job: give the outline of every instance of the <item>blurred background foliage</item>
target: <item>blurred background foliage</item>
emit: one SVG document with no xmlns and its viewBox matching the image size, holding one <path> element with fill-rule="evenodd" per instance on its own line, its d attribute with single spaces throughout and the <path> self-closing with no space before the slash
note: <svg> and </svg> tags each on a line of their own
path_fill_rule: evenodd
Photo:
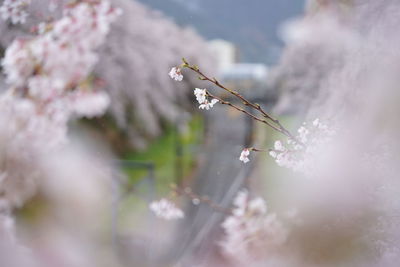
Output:
<svg viewBox="0 0 400 267">
<path fill-rule="evenodd" d="M 184 72 L 184 81 L 179 83 L 168 78 L 170 68 L 179 65 L 182 56 L 211 76 L 217 76 L 224 83 L 229 79 L 229 85 L 236 86 L 249 99 L 278 114 L 283 125 L 294 131 L 314 107 L 319 111 L 336 112 L 346 98 L 346 108 L 353 108 L 355 100 L 347 95 L 348 88 L 361 88 L 358 78 L 365 75 L 364 67 L 373 65 L 369 56 L 366 62 L 360 59 L 364 54 L 357 54 L 352 37 L 355 33 L 367 36 L 373 25 L 379 29 L 371 31 L 376 40 L 385 40 L 387 25 L 380 25 L 375 10 L 385 10 L 383 0 L 365 5 L 356 0 L 308 0 L 305 18 L 295 19 L 303 13 L 305 1 L 275 0 L 266 1 L 202 0 L 113 0 L 114 4 L 122 8 L 125 14 L 114 25 L 107 42 L 100 51 L 100 60 L 93 74 L 102 79 L 112 102 L 108 114 L 100 119 L 75 121 L 73 131 L 82 132 L 111 148 L 114 154 L 115 165 L 121 167 L 123 179 L 118 205 L 113 207 L 120 227 L 129 231 L 137 231 L 131 240 L 141 235 L 139 224 L 145 220 L 141 216 L 147 212 L 148 203 L 159 195 L 168 195 L 171 184 L 191 185 L 194 192 L 204 195 L 229 209 L 233 198 L 242 187 L 249 187 L 256 193 L 267 196 L 268 208 L 275 212 L 287 212 L 293 204 L 290 191 L 295 183 L 288 171 L 279 167 L 267 153 L 251 154 L 251 163 L 244 165 L 238 160 L 241 150 L 247 146 L 270 148 L 275 140 L 282 139 L 281 135 L 263 125 L 246 121 L 242 114 L 219 106 L 210 111 L 198 112 L 193 93 L 193 88 L 206 86 L 192 73 Z M 184 252 L 188 246 L 194 251 L 205 248 L 213 252 L 221 233 L 219 226 L 224 214 L 217 214 L 206 205 L 192 205 L 188 199 L 184 206 L 188 219 L 182 223 L 185 233 L 186 243 L 178 238 L 173 248 L 182 247 Z M 307 233 L 306 246 L 300 245 L 311 261 L 323 259 L 334 264 L 345 258 L 353 256 L 361 246 L 350 242 L 360 233 L 348 229 L 325 239 L 322 234 L 316 243 L 312 231 Z M 26 26 L 14 26 L 3 23 L 0 27 L 0 42 L 2 51 L 16 35 L 31 35 L 29 28 L 46 15 L 58 17 L 59 13 L 49 14 L 45 1 L 32 7 L 42 15 L 30 18 Z M 25 222 L 34 221 L 49 208 L 39 193 L 19 214 Z M 222 70 L 217 67 L 221 58 L 210 50 L 210 39 L 224 39 L 213 46 L 217 52 L 226 52 L 228 67 Z M 199 232 L 203 243 L 194 243 Z M 355 54 L 361 57 L 354 60 L 347 56 Z M 395 19 L 391 27 L 395 29 L 399 26 Z M 332 109 L 328 110 L 325 105 L 328 100 Z M 129 253 L 134 254 L 132 247 L 127 246 Z M 240 88 L 243 83 L 249 88 Z"/>
<path fill-rule="evenodd" d="M 169 69 L 180 64 L 180 58 L 184 56 L 188 60 L 200 66 L 205 73 L 221 75 L 221 71 L 217 68 L 219 57 L 210 50 L 208 40 L 223 39 L 233 45 L 235 51 L 234 64 L 243 62 L 269 64 L 276 63 L 284 44 L 281 39 L 278 27 L 287 19 L 301 14 L 304 6 L 304 1 L 275 0 L 271 1 L 258 0 L 246 2 L 225 0 L 221 1 L 138 0 L 113 0 L 114 5 L 123 9 L 123 15 L 114 24 L 105 44 L 100 51 L 100 60 L 93 74 L 103 80 L 104 86 L 111 98 L 110 110 L 104 117 L 91 120 L 82 120 L 72 128 L 76 131 L 85 131 L 88 135 L 105 144 L 115 153 L 115 157 L 121 160 L 152 164 L 157 182 L 157 192 L 161 194 L 167 191 L 171 183 L 179 183 L 193 174 L 199 154 L 199 148 L 204 142 L 206 131 L 206 119 L 195 110 L 192 88 L 201 86 L 195 75 L 184 73 L 185 79 L 180 83 L 171 80 L 168 76 Z M 31 28 L 44 19 L 57 19 L 61 13 L 61 5 L 54 11 L 49 12 L 48 7 L 51 0 L 45 0 L 30 6 L 30 15 L 25 25 L 0 24 L 0 46 L 1 52 L 17 36 L 32 36 Z M 128 185 L 134 185 L 148 176 L 148 169 L 130 167 L 124 168 L 128 178 Z M 270 101 L 265 83 L 268 76 L 263 76 L 261 81 L 257 81 L 258 99 L 260 103 Z M 253 79 L 252 74 L 256 68 L 249 67 L 244 77 L 245 84 Z M 238 84 L 238 79 L 229 84 Z M 61 4 L 69 1 L 61 0 Z"/>
</svg>

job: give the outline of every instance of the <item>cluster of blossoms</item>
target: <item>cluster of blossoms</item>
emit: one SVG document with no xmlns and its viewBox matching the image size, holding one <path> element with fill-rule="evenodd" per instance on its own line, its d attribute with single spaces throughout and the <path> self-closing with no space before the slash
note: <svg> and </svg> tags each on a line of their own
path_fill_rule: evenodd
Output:
<svg viewBox="0 0 400 267">
<path fill-rule="evenodd" d="M 16 24 L 20 23 L 23 24 L 25 23 L 28 16 L 26 9 L 29 5 L 30 4 L 30 0 L 4 0 L 4 1 L 0 7 L 0 15 L 2 19 L 6 21 L 10 20 L 12 24 Z"/>
<path fill-rule="evenodd" d="M 195 88 L 194 93 L 196 97 L 196 99 L 200 105 L 199 106 L 200 109 L 204 109 L 208 110 L 212 108 L 215 104 L 219 102 L 219 100 L 217 99 L 213 99 L 209 100 L 207 94 L 207 89 L 203 89 Z M 169 71 L 169 76 L 173 79 L 177 81 L 181 81 L 183 80 L 183 76 L 180 68 L 176 67 L 174 67 Z"/>
<path fill-rule="evenodd" d="M 318 156 L 322 149 L 327 149 L 327 145 L 332 142 L 332 138 L 336 133 L 336 131 L 332 129 L 325 124 L 321 123 L 319 119 L 315 119 L 310 126 L 305 123 L 298 129 L 298 135 L 296 136 L 296 140 L 288 139 L 287 145 L 280 141 L 276 141 L 274 145 L 274 149 L 271 149 L 269 153 L 275 160 L 278 165 L 284 167 L 291 169 L 296 172 L 299 172 L 305 174 L 310 174 L 314 164 L 310 161 Z"/>
<path fill-rule="evenodd" d="M 156 216 L 163 219 L 168 220 L 180 219 L 184 217 L 184 215 L 183 211 L 176 207 L 176 205 L 172 202 L 164 198 L 160 200 L 150 203 L 150 209 L 154 212 Z"/>
<path fill-rule="evenodd" d="M 42 157 L 58 151 L 67 140 L 68 121 L 73 117 L 91 117 L 100 115 L 104 113 L 109 103 L 109 97 L 104 93 L 97 90 L 94 80 L 90 75 L 97 60 L 96 49 L 104 42 L 111 24 L 121 11 L 110 6 L 108 1 L 80 1 L 66 6 L 63 18 L 45 26 L 45 32 L 31 39 L 17 39 L 6 49 L 4 58 L 1 63 L 9 88 L 0 97 L 0 145 L 2 149 L 2 154 L 0 158 L 2 176 L 0 182 L 0 201 L 5 208 L 0 210 L 0 214 L 7 216 L 14 207 L 22 205 L 35 191 L 34 183 L 40 178 L 43 167 L 47 162 L 41 161 Z"/>
<path fill-rule="evenodd" d="M 261 198 L 250 199 L 248 191 L 242 190 L 236 195 L 234 202 L 234 207 L 232 211 L 232 215 L 226 218 L 222 224 L 224 230 L 226 235 L 221 245 L 225 253 L 236 258 L 249 260 L 259 254 L 263 255 L 266 251 L 270 251 L 281 245 L 287 240 L 288 232 L 274 213 L 268 214 L 265 201 Z"/>
<path fill-rule="evenodd" d="M 113 8 L 106 0 L 95 3 L 82 2 L 70 6 L 65 9 L 63 18 L 46 27 L 48 31 L 30 40 L 15 40 L 6 51 L 2 64 L 7 83 L 11 86 L 11 91 L 1 99 L 2 107 L 10 105 L 10 109 L 19 109 L 22 101 L 24 109 L 23 113 L 32 115 L 27 120 L 28 125 L 24 130 L 20 129 L 21 134 L 27 134 L 31 139 L 33 134 L 40 134 L 39 139 L 48 141 L 56 139 L 60 140 L 64 139 L 68 119 L 74 115 L 78 117 L 91 117 L 103 114 L 109 103 L 108 96 L 104 93 L 94 89 L 91 74 L 94 66 L 98 59 L 95 50 L 103 43 L 108 32 L 110 23 L 118 16 L 120 10 Z"/>
<path fill-rule="evenodd" d="M 208 90 L 204 89 L 195 88 L 194 93 L 194 94 L 196 97 L 196 99 L 200 105 L 199 108 L 208 110 L 214 106 L 215 104 L 219 102 L 219 100 L 217 99 L 211 99 L 213 100 L 209 101 L 207 95 L 207 91 Z"/>
</svg>

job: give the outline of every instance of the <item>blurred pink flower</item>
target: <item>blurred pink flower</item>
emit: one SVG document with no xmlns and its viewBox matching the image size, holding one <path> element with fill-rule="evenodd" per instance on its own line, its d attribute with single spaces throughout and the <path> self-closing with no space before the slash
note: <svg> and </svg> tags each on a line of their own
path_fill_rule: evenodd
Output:
<svg viewBox="0 0 400 267">
<path fill-rule="evenodd" d="M 163 219 L 168 220 L 180 219 L 184 217 L 184 215 L 183 211 L 176 207 L 176 205 L 170 201 L 164 198 L 160 200 L 152 202 L 149 207 L 154 212 L 156 216 Z"/>
</svg>

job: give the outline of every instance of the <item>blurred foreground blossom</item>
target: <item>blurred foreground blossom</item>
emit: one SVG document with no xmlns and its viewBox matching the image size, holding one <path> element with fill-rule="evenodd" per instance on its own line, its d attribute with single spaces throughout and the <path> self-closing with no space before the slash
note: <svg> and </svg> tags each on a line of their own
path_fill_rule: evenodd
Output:
<svg viewBox="0 0 400 267">
<path fill-rule="evenodd" d="M 0 231 L 8 232 L 12 237 L 13 210 L 24 205 L 26 201 L 37 193 L 38 186 L 43 185 L 47 177 L 57 184 L 65 184 L 60 180 L 65 171 L 51 159 L 60 159 L 68 147 L 68 122 L 73 118 L 98 116 L 104 113 L 108 105 L 108 96 L 96 88 L 91 74 L 98 59 L 97 48 L 104 42 L 110 28 L 110 23 L 114 21 L 121 11 L 114 8 L 106 1 L 97 2 L 83 1 L 66 6 L 64 10 L 63 17 L 49 24 L 49 30 L 33 38 L 16 39 L 6 50 L 1 64 L 9 87 L 0 95 L 0 170 L 2 174 L 0 181 Z M 83 168 L 74 177 L 84 178 L 85 182 L 89 180 L 87 169 Z M 95 159 L 91 158 L 90 162 L 82 161 L 82 165 L 87 166 Z M 73 153 L 72 158 L 76 159 L 79 153 Z M 55 173 L 49 170 L 56 168 Z M 71 178 L 67 182 L 71 186 Z M 12 264 L 6 266 L 22 266 Z"/>
<path fill-rule="evenodd" d="M 32 149 L 31 153 L 45 152 L 64 144 L 67 139 L 67 123 L 72 116 L 79 117 L 90 117 L 102 115 L 105 111 L 109 103 L 107 95 L 93 88 L 88 78 L 97 60 L 97 55 L 95 51 L 104 41 L 109 29 L 109 25 L 118 15 L 120 11 L 110 6 L 108 2 L 104 1 L 96 4 L 83 3 L 72 5 L 64 10 L 65 16 L 59 20 L 54 22 L 50 31 L 31 39 L 16 39 L 5 52 L 5 56 L 2 62 L 3 70 L 6 75 L 6 80 L 11 88 L 0 97 L 1 107 L 1 113 L 5 121 L 9 125 L 8 129 L 14 137 L 13 141 L 8 143 L 9 150 L 19 153 Z"/>
<path fill-rule="evenodd" d="M 221 244 L 224 252 L 236 259 L 243 260 L 248 263 L 252 259 L 269 254 L 272 250 L 281 245 L 286 241 L 288 235 L 288 231 L 282 224 L 275 214 L 268 214 L 265 201 L 261 198 L 250 199 L 248 191 L 243 190 L 239 192 L 234 200 L 234 208 L 231 216 L 227 217 L 221 225 L 225 232 L 225 237 Z"/>
<path fill-rule="evenodd" d="M 329 149 L 329 145 L 336 134 L 336 131 L 332 129 L 325 124 L 321 123 L 319 119 L 315 119 L 310 126 L 305 123 L 298 129 L 298 135 L 296 136 L 296 140 L 289 139 L 286 146 L 280 141 L 276 141 L 274 144 L 274 149 L 271 149 L 269 153 L 271 157 L 273 157 L 278 165 L 284 167 L 291 169 L 296 172 L 303 173 L 303 174 L 312 175 L 316 160 L 321 154 L 321 150 L 325 150 L 325 152 Z"/>
<path fill-rule="evenodd" d="M 160 200 L 152 202 L 150 205 L 150 209 L 154 212 L 156 216 L 163 219 L 168 220 L 180 219 L 184 217 L 184 215 L 183 211 L 176 207 L 176 205 L 170 201 L 164 198 Z"/>
<path fill-rule="evenodd" d="M 183 80 L 183 76 L 181 72 L 181 69 L 177 67 L 173 67 L 169 73 L 169 76 L 173 79 L 177 81 L 181 81 Z"/>
</svg>

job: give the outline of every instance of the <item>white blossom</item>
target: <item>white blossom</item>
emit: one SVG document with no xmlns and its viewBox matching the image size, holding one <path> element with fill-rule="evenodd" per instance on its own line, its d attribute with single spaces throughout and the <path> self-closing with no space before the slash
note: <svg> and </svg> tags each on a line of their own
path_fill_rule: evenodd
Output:
<svg viewBox="0 0 400 267">
<path fill-rule="evenodd" d="M 176 67 L 174 67 L 170 70 L 169 75 L 172 79 L 173 79 L 177 81 L 181 81 L 183 80 L 183 76 L 180 68 Z"/>
<path fill-rule="evenodd" d="M 199 107 L 199 109 L 204 109 L 208 110 L 212 108 L 215 104 L 219 102 L 219 100 L 215 99 L 211 99 L 213 100 L 209 101 L 206 99 Z"/>
<path fill-rule="evenodd" d="M 162 200 L 152 202 L 149 206 L 151 211 L 152 210 L 155 214 L 156 216 L 163 219 L 168 220 L 180 219 L 184 217 L 184 215 L 183 211 L 176 207 L 176 205 L 170 201 L 164 198 L 160 199 Z"/>
<path fill-rule="evenodd" d="M 219 100 L 217 99 L 213 99 L 210 101 L 208 100 L 207 95 L 207 89 L 203 89 L 195 88 L 194 93 L 194 94 L 196 97 L 196 99 L 200 105 L 199 106 L 200 109 L 204 109 L 208 110 L 212 108 L 215 104 L 219 102 Z"/>
<path fill-rule="evenodd" d="M 240 155 L 239 160 L 245 163 L 249 162 L 250 161 L 248 157 L 250 154 L 250 150 L 248 148 L 244 148 L 246 149 L 243 149 Z"/>
<path fill-rule="evenodd" d="M 204 89 L 195 88 L 194 93 L 195 97 L 196 95 L 196 100 L 197 100 L 199 104 L 203 104 L 207 99 L 207 91 L 208 90 Z"/>
</svg>

